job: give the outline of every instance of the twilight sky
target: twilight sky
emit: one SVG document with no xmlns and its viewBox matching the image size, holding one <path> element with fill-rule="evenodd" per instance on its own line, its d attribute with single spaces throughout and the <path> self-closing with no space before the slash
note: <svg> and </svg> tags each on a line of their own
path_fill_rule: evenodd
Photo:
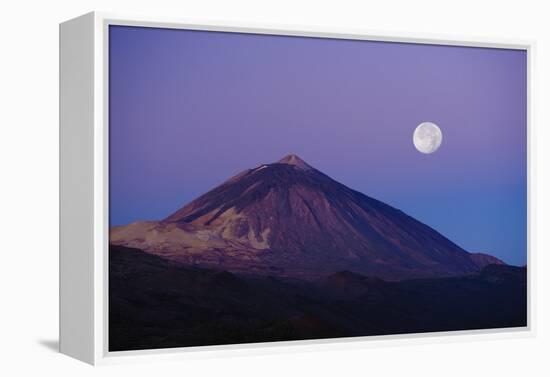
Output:
<svg viewBox="0 0 550 377">
<path fill-rule="evenodd" d="M 526 55 L 525 51 L 244 34 L 110 26 L 110 226 L 141 220 L 154 220 L 163 218 L 240 171 L 277 160 L 293 152 L 311 165 L 346 185 L 398 208 L 435 229 L 468 251 L 489 253 L 513 264 L 526 264 L 526 174 Z M 413 130 L 422 121 L 435 122 L 443 131 L 443 143 L 436 153 L 429 155 L 418 153 L 412 142 Z"/>
</svg>

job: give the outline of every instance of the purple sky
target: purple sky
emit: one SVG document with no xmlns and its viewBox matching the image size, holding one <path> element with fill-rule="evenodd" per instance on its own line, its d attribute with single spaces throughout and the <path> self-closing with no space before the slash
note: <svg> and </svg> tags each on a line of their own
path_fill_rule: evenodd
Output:
<svg viewBox="0 0 550 377">
<path fill-rule="evenodd" d="M 265 163 L 273 162 L 290 153 L 296 153 L 311 165 L 350 187 L 394 206 L 436 229 L 468 251 L 490 253 L 512 264 L 526 264 L 526 55 L 524 51 L 243 34 L 110 26 L 110 225 L 163 218 L 238 172 Z M 412 143 L 413 130 L 422 121 L 434 121 L 443 131 L 443 144 L 435 154 L 427 155 L 417 152 Z"/>
</svg>

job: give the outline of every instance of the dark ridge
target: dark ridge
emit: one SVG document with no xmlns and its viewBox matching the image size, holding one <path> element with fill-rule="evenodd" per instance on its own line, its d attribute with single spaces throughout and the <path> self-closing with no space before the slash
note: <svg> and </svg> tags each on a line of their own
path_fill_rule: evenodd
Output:
<svg viewBox="0 0 550 377">
<path fill-rule="evenodd" d="M 109 252 L 109 350 L 114 351 L 311 339 L 483 329 L 522 327 L 527 326 L 527 273 L 525 268 L 502 265 L 488 265 L 480 273 L 450 278 L 408 280 L 397 282 L 388 282 L 344 270 L 316 281 L 304 281 L 263 276 L 247 276 L 220 271 L 179 265 L 134 249 L 111 246 Z"/>
</svg>

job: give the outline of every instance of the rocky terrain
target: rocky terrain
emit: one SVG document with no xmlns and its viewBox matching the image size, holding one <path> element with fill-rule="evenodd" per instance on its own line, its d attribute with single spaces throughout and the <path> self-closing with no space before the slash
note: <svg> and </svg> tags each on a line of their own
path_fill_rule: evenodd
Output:
<svg viewBox="0 0 550 377">
<path fill-rule="evenodd" d="M 311 281 L 258 275 L 239 275 L 225 271 L 186 266 L 136 249 L 111 245 L 109 260 L 109 342 L 111 351 L 208 345 L 343 337 L 516 327 L 527 326 L 527 281 L 525 268 L 502 265 L 489 265 L 474 274 L 458 277 L 407 280 L 391 282 L 346 271 L 340 271 Z"/>
<path fill-rule="evenodd" d="M 289 155 L 275 163 L 262 165 L 244 171 L 186 205 L 161 221 L 145 221 L 112 228 L 110 234 L 110 244 L 132 247 L 188 265 L 222 269 L 243 274 L 256 274 L 313 279 L 338 271 L 345 270 L 391 280 L 398 280 L 423 277 L 457 276 L 477 272 L 487 264 L 502 264 L 497 258 L 483 254 L 470 254 L 433 229 L 399 210 L 347 187 L 317 170 L 295 155 Z"/>
</svg>

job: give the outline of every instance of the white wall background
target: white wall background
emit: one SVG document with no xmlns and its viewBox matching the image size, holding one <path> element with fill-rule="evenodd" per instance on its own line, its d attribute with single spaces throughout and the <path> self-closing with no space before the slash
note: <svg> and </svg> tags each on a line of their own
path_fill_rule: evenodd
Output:
<svg viewBox="0 0 550 377">
<path fill-rule="evenodd" d="M 0 263 L 0 374 L 6 376 L 52 374 L 79 376 L 101 374 L 142 376 L 179 374 L 196 375 L 279 376 L 320 375 L 377 375 L 462 376 L 466 375 L 531 376 L 549 376 L 550 327 L 549 296 L 550 277 L 547 213 L 550 209 L 548 195 L 550 191 L 549 170 L 550 82 L 550 11 L 545 1 L 493 1 L 463 0 L 454 2 L 437 0 L 324 1 L 320 0 L 148 0 L 60 0 L 42 1 L 21 0 L 1 3 L 0 111 L 0 155 L 2 178 L 0 186 L 0 229 L 1 234 Z M 419 345 L 403 344 L 380 347 L 355 347 L 343 350 L 324 347 L 314 352 L 281 353 L 138 365 L 92 368 L 54 352 L 58 330 L 58 75 L 58 23 L 91 10 L 99 10 L 211 20 L 245 21 L 371 29 L 382 32 L 409 32 L 491 37 L 529 38 L 537 40 L 534 98 L 534 144 L 537 162 L 535 180 L 537 195 L 534 202 L 536 220 L 534 244 L 537 255 L 537 289 L 536 294 L 537 334 L 534 338 L 497 340 L 442 342 L 432 340 Z"/>
</svg>

